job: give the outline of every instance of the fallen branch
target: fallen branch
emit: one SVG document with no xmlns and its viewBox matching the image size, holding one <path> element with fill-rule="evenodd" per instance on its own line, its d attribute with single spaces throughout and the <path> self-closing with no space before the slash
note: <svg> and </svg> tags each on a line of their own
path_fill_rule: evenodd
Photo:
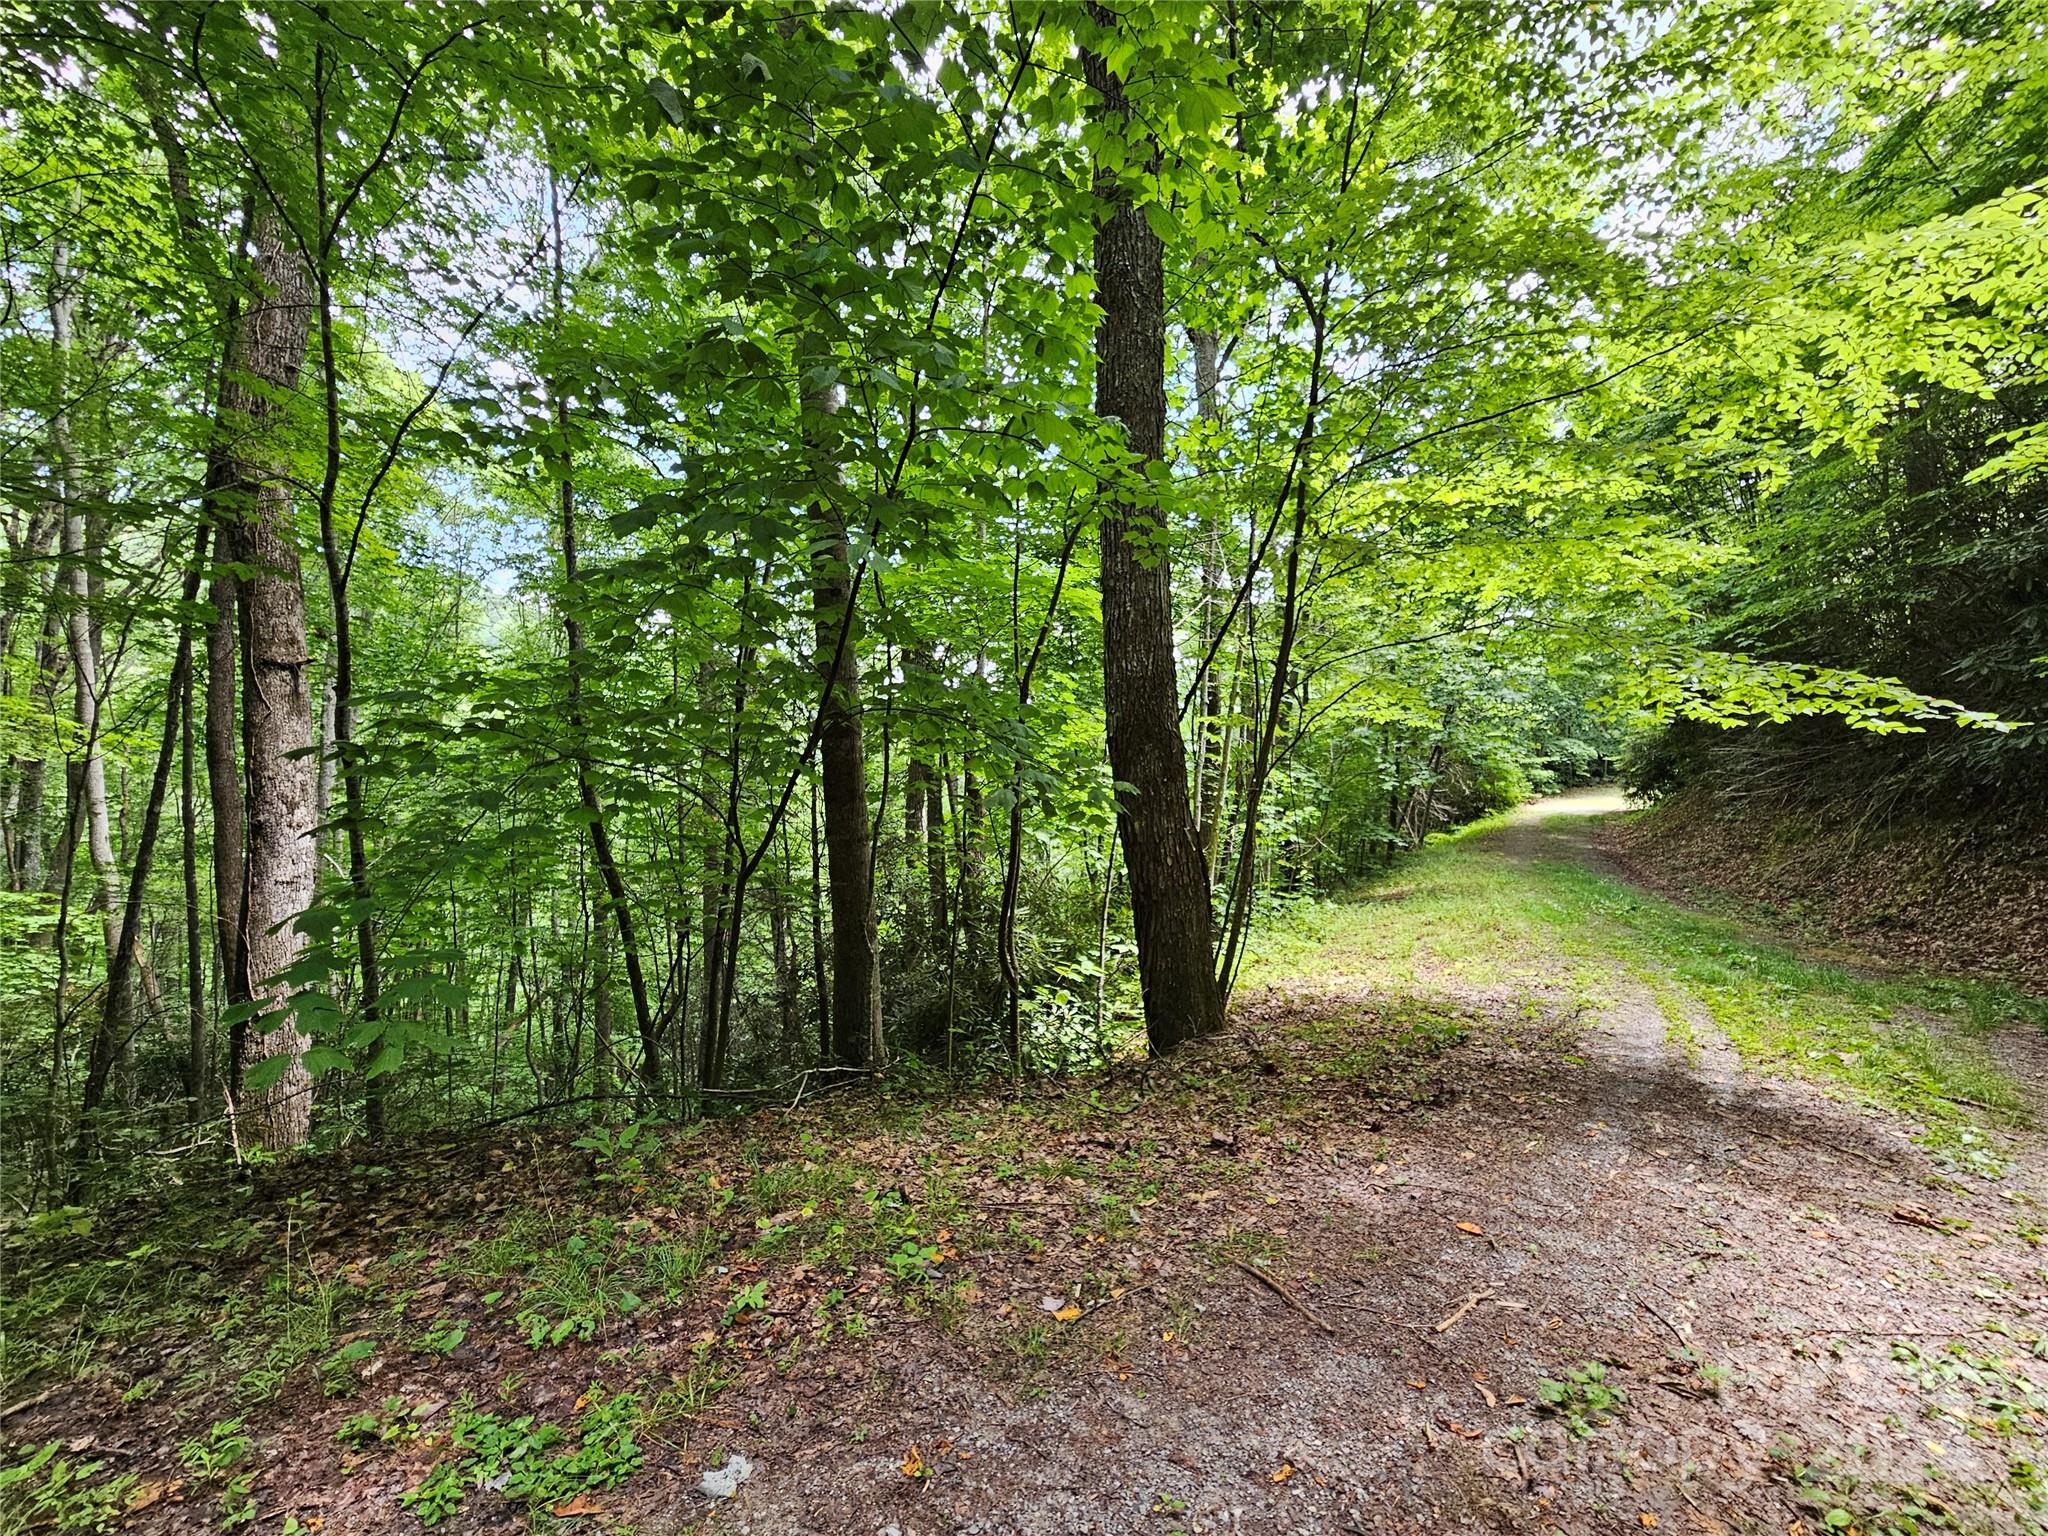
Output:
<svg viewBox="0 0 2048 1536">
<path fill-rule="evenodd" d="M 59 1387 L 52 1386 L 32 1396 L 0 1409 L 0 1423 L 17 1414 L 40 1405 L 54 1395 Z"/>
<path fill-rule="evenodd" d="M 1077 1321 L 1084 1321 L 1099 1311 L 1120 1301 L 1125 1300 L 1150 1289 L 1158 1283 L 1156 1279 L 1142 1282 L 1117 1292 L 1089 1306 Z"/>
<path fill-rule="evenodd" d="M 1902 1204 L 1893 1207 L 1889 1213 L 1891 1221 L 1920 1227 L 1947 1235 L 1956 1235 L 1950 1224 L 1942 1219 L 1916 1206 Z"/>
<path fill-rule="evenodd" d="M 1678 1327 L 1658 1309 L 1638 1294 L 1635 1298 L 1638 1305 L 1667 1329 L 1677 1341 L 1681 1348 L 1689 1351 L 1692 1347 L 1690 1341 Z"/>
<path fill-rule="evenodd" d="M 1235 1265 L 1270 1290 L 1325 1334 L 1334 1334 L 1336 1330 L 1324 1319 L 1302 1301 L 1280 1281 L 1244 1260 L 1234 1260 Z"/>
<path fill-rule="evenodd" d="M 1433 1325 L 1432 1332 L 1442 1335 L 1458 1323 L 1483 1301 L 1492 1297 L 1495 1293 L 1491 1286 L 1481 1290 L 1469 1293 L 1449 1315 Z"/>
</svg>

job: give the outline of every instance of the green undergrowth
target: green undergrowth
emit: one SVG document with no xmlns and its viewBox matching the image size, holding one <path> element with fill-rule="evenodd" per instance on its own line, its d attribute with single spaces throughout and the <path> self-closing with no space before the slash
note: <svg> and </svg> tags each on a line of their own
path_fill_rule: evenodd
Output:
<svg viewBox="0 0 2048 1536">
<path fill-rule="evenodd" d="M 1587 1008 L 1647 990 L 1665 1016 L 1675 1045 L 1696 1055 L 1700 1021 L 1710 1021 L 1749 1065 L 1813 1078 L 1865 1104 L 1899 1112 L 1917 1122 L 1919 1138 L 1940 1158 L 1986 1172 L 1997 1171 L 1984 1127 L 2023 1125 L 2029 1119 L 2025 1094 L 1982 1045 L 1980 1036 L 2003 1025 L 2048 1025 L 2048 1004 L 2000 983 L 1915 975 L 1872 976 L 1768 942 L 1733 920 L 1688 910 L 1589 867 L 1564 842 L 1586 826 L 1582 817 L 1554 817 L 1542 824 L 1536 858 L 1510 858 L 1499 845 L 1499 819 L 1433 843 L 1350 900 L 1327 904 L 1259 956 L 1248 974 L 1255 981 L 1299 977 L 1302 950 L 1312 941 L 1319 973 L 1428 991 L 1537 992 Z"/>
<path fill-rule="evenodd" d="M 2040 1361 L 2048 1360 L 2048 1340 L 1991 1317 L 1976 1338 L 1960 1337 L 1939 1344 L 1921 1339 L 1894 1339 L 1889 1351 L 1900 1394 L 1900 1426 L 1910 1434 L 1911 1455 L 1885 1454 L 1871 1445 L 1780 1445 L 1773 1453 L 1774 1468 L 1824 1532 L 1866 1532 L 1873 1536 L 1918 1536 L 1921 1532 L 2039 1531 L 2048 1527 L 2048 1463 L 2042 1449 L 2048 1434 L 2048 1396 L 2034 1379 Z"/>
<path fill-rule="evenodd" d="M 1320 1146 L 1366 1099 L 1392 1113 L 1434 1102 L 1441 1065 L 1472 1028 L 1468 1013 L 1435 1000 L 1393 999 L 1239 1033 L 1176 1058 L 1009 1090 L 919 1074 L 782 1113 L 676 1125 L 646 1122 L 381 1152 L 387 1166 L 306 1165 L 293 1193 L 279 1168 L 265 1185 L 210 1185 L 113 1213 L 66 1209 L 16 1231 L 0 1326 L 7 1399 L 87 1378 L 97 1401 L 120 1400 L 126 1433 L 160 1446 L 143 1488 L 182 1478 L 225 1528 L 255 1508 L 251 1484 L 285 1422 L 321 1425 L 354 1465 L 406 1466 L 406 1507 L 424 1524 L 472 1516 L 480 1487 L 532 1512 L 570 1506 L 629 1477 L 664 1425 L 704 1413 L 743 1370 L 785 1370 L 903 1319 L 966 1335 L 987 1369 L 1028 1395 L 1080 1360 L 1116 1361 L 1132 1319 L 1117 1307 L 1164 1212 L 1202 1202 Z M 31 1528 L 86 1532 L 119 1519 L 138 1486 L 59 1448 L 1 1464 L 23 1506 L 60 1512 Z M 1280 1260 L 1277 1236 L 1218 1226 L 1211 1267 Z M 1011 1305 L 981 1284 L 988 1267 L 1023 1265 L 1058 1307 Z M 1197 1312 L 1175 1312 L 1176 1338 L 1200 1330 Z M 566 1414 L 565 1372 L 582 1397 Z"/>
</svg>

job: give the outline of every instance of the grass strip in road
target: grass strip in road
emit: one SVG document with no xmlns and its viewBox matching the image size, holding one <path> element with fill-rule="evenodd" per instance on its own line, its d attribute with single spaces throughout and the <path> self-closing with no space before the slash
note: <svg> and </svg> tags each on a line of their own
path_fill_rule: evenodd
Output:
<svg viewBox="0 0 2048 1536">
<path fill-rule="evenodd" d="M 1692 1052 L 1690 1009 L 1700 1009 L 1751 1067 L 1815 1079 L 1868 1106 L 1895 1111 L 1917 1122 L 1922 1143 L 1947 1159 L 1991 1171 L 1997 1163 L 1984 1142 L 1984 1123 L 2019 1127 L 2030 1120 L 2026 1095 L 1981 1042 L 1986 1032 L 2009 1025 L 2048 1026 L 2048 1004 L 2004 984 L 1925 975 L 1875 975 L 1800 953 L 1724 918 L 1693 911 L 1588 866 L 1562 829 L 1587 825 L 1583 817 L 1558 817 L 1541 824 L 1534 858 L 1512 857 L 1502 841 L 1503 817 L 1436 841 L 1345 901 L 1322 904 L 1303 918 L 1294 937 L 1270 944 L 1248 974 L 1253 981 L 1342 983 L 1455 991 L 1539 990 L 1594 1007 L 1636 984 L 1649 989 L 1672 1024 L 1675 1045 Z"/>
</svg>

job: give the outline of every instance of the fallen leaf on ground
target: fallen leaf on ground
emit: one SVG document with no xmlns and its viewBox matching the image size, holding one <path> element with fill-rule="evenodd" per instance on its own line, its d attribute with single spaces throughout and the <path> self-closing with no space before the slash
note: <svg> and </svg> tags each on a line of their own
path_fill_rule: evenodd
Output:
<svg viewBox="0 0 2048 1536">
<path fill-rule="evenodd" d="M 1461 1221 L 1455 1224 L 1458 1230 L 1469 1235 L 1482 1236 L 1486 1235 L 1484 1228 L 1478 1224 L 1468 1221 Z"/>
<path fill-rule="evenodd" d="M 575 1498 L 565 1503 L 553 1506 L 550 1512 L 556 1518 L 565 1519 L 604 1513 L 604 1506 L 590 1499 L 587 1494 L 578 1494 Z"/>
</svg>

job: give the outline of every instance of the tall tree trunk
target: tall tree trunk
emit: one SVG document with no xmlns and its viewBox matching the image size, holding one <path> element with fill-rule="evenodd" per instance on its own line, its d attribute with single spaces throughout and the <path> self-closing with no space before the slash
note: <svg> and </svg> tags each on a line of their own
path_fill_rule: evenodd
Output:
<svg viewBox="0 0 2048 1536">
<path fill-rule="evenodd" d="M 1021 970 L 1017 950 L 1017 922 L 1020 897 L 1024 825 L 1023 764 L 1021 758 L 1012 764 L 1004 878 L 998 924 L 998 960 L 1006 998 L 1005 1038 L 1013 1073 L 1021 1076 L 1023 1052 L 1021 1028 Z M 1056 620 L 1060 599 L 1081 525 L 1077 522 L 1062 544 L 1054 585 L 1027 657 L 1016 658 L 1017 724 L 1020 734 L 1028 724 L 1035 673 Z M 1021 567 L 1021 534 L 1013 569 L 1011 596 L 1013 636 L 1021 636 L 1016 573 Z"/>
<path fill-rule="evenodd" d="M 613 925 L 606 920 L 607 913 L 601 908 L 592 921 L 592 1010 L 593 1032 L 592 1061 L 592 1096 L 601 1106 L 610 1096 L 613 1037 L 611 954 Z"/>
<path fill-rule="evenodd" d="M 16 890 L 29 891 L 44 889 L 47 879 L 43 832 L 47 763 L 40 751 L 21 762 L 16 811 L 16 850 L 13 867 Z M 36 677 L 31 689 L 35 718 L 54 720 L 56 691 L 63 662 L 62 622 L 54 583 L 46 594 L 44 625 L 36 643 Z"/>
<path fill-rule="evenodd" d="M 10 696 L 15 692 L 11 650 L 14 629 L 34 598 L 39 598 L 44 623 L 31 651 L 34 675 L 29 684 L 31 722 L 40 721 L 50 710 L 56 679 L 51 675 L 57 646 L 57 613 L 50 599 L 52 584 L 41 571 L 53 541 L 58 537 L 61 517 L 41 508 L 32 509 L 25 532 L 13 552 L 13 563 L 8 571 L 4 634 L 0 632 L 0 665 L 7 667 L 3 691 Z M 39 751 L 13 760 L 6 833 L 9 888 L 14 891 L 39 890 L 43 882 L 42 818 L 45 763 Z"/>
<path fill-rule="evenodd" d="M 590 828 L 594 856 L 605 892 L 605 909 L 617 930 L 641 1049 L 640 1074 L 643 1091 L 658 1096 L 661 1086 L 661 1033 L 649 996 L 629 896 L 612 841 L 589 750 L 582 681 L 588 660 L 580 615 L 581 594 L 574 457 L 571 442 L 571 410 L 563 381 L 555 376 L 549 381 L 559 442 L 557 491 L 564 594 L 562 618 L 567 651 L 568 709 L 579 799 Z M 563 311 L 566 271 L 558 186 L 551 166 L 549 176 L 551 231 L 551 307 L 558 325 Z"/>
<path fill-rule="evenodd" d="M 211 1086 L 211 1045 L 205 994 L 205 971 L 197 851 L 197 809 L 194 762 L 195 736 L 193 725 L 195 694 L 189 648 L 181 698 L 177 701 L 180 723 L 180 805 L 181 857 L 185 911 L 187 1040 L 185 1079 L 190 1118 L 195 1124 L 206 1117 Z"/>
<path fill-rule="evenodd" d="M 311 1100 L 303 1040 L 289 1009 L 293 988 L 282 978 L 305 948 L 295 923 L 311 902 L 317 869 L 312 817 L 315 782 L 305 608 L 292 495 L 263 437 L 276 409 L 269 396 L 295 389 L 305 356 L 313 305 L 311 274 L 273 213 L 256 219 L 251 257 L 257 286 L 237 327 L 236 355 L 223 389 L 223 416 L 247 422 L 265 463 L 245 462 L 240 480 L 245 506 L 242 531 L 247 571 L 239 595 L 247 849 L 240 942 L 257 1019 L 245 1040 L 246 1070 L 273 1059 L 282 1064 L 262 1087 L 245 1087 L 239 1107 L 245 1139 L 272 1150 L 298 1145 L 309 1135 Z"/>
<path fill-rule="evenodd" d="M 1283 486 L 1283 496 L 1291 492 L 1294 513 L 1290 530 L 1280 615 L 1280 628 L 1260 732 L 1256 738 L 1242 802 L 1239 852 L 1227 909 L 1226 934 L 1218 957 L 1217 982 L 1222 997 L 1229 998 L 1250 923 L 1261 800 L 1274 764 L 1279 727 L 1292 676 L 1292 653 L 1299 629 L 1301 593 L 1300 563 L 1312 502 L 1309 490 L 1311 449 L 1316 441 L 1320 415 L 1327 327 L 1326 318 L 1333 276 L 1326 268 L 1317 294 L 1306 282 L 1290 276 L 1312 330 L 1312 341 L 1303 416 Z"/>
<path fill-rule="evenodd" d="M 1199 634 L 1207 664 L 1203 680 L 1202 715 L 1198 728 L 1196 820 L 1205 868 L 1212 883 L 1220 844 L 1222 794 L 1227 753 L 1217 624 L 1227 605 L 1222 554 L 1223 507 L 1220 490 L 1209 492 L 1209 521 L 1204 542 Z M 1214 431 L 1221 423 L 1219 344 L 1215 331 L 1192 327 L 1189 339 L 1194 361 L 1198 417 Z"/>
<path fill-rule="evenodd" d="M 829 983 L 823 900 L 824 877 L 822 872 L 820 851 L 822 844 L 818 822 L 818 796 L 814 787 L 807 786 L 810 823 L 809 845 L 811 853 L 810 912 L 812 938 L 812 957 L 817 1015 L 819 1064 L 828 1064 L 833 1060 L 832 995 Z"/>
<path fill-rule="evenodd" d="M 782 833 L 780 866 L 775 879 L 771 881 L 767 899 L 778 1018 L 778 1043 L 782 1056 L 793 1067 L 801 1059 L 802 1031 L 798 1011 L 799 985 L 791 932 L 791 864 L 786 824 Z"/>
<path fill-rule="evenodd" d="M 1095 190 L 1105 212 L 1098 216 L 1094 245 L 1098 302 L 1104 314 L 1097 333 L 1096 408 L 1099 416 L 1118 420 L 1134 464 L 1100 511 L 1105 707 L 1110 765 L 1119 785 L 1118 818 L 1133 909 L 1148 1045 L 1157 1053 L 1221 1028 L 1223 1003 L 1211 965 L 1212 914 L 1207 876 L 1190 806 L 1185 750 L 1180 728 L 1169 565 L 1157 539 L 1158 509 L 1138 486 L 1144 473 L 1164 456 L 1164 252 L 1119 173 L 1098 167 Z M 1091 114 L 1108 132 L 1134 141 L 1130 162 L 1156 161 L 1156 148 L 1143 143 L 1121 81 L 1097 52 L 1083 52 L 1084 75 L 1096 98 Z M 1089 6 L 1096 25 L 1112 29 L 1116 19 L 1099 5 Z"/>
<path fill-rule="evenodd" d="M 204 744 L 209 803 L 212 823 L 211 863 L 220 1001 L 236 1018 L 230 1023 L 226 1061 L 229 1097 L 239 1098 L 247 1027 L 238 1010 L 250 999 L 248 961 L 242 938 L 246 904 L 246 807 L 239 761 L 240 731 L 237 712 L 239 669 L 240 579 L 231 562 L 239 560 L 242 540 L 238 522 L 231 513 L 218 518 L 218 561 L 210 582 L 209 595 L 212 616 L 205 635 L 205 717 Z"/>
<path fill-rule="evenodd" d="M 859 678 L 859 637 L 849 540 L 834 493 L 838 484 L 835 422 L 841 401 L 836 383 L 814 384 L 815 370 L 807 367 L 800 400 L 802 434 L 816 473 L 817 493 L 811 510 L 813 606 L 816 640 L 815 663 L 823 690 L 819 744 L 832 931 L 832 1034 L 830 1059 L 834 1064 L 879 1070 L 884 1064 L 877 920 L 873 889 L 864 737 Z"/>
<path fill-rule="evenodd" d="M 978 957 L 982 946 L 985 886 L 987 809 L 979 778 L 971 768 L 963 768 L 959 783 L 957 820 L 961 829 L 961 886 L 956 919 L 969 953 Z M 976 973 L 981 973 L 977 958 Z"/>
<path fill-rule="evenodd" d="M 324 829 L 331 818 L 337 775 L 338 756 L 336 738 L 339 691 L 335 669 L 331 666 L 327 669 L 321 690 L 318 730 L 319 751 L 315 793 L 315 825 Z M 330 840 L 330 834 L 322 830 L 316 839 L 324 853 Z"/>
<path fill-rule="evenodd" d="M 928 889 L 919 891 L 917 866 L 924 860 L 928 841 L 927 812 L 932 771 L 929 764 L 916 755 L 913 747 L 905 772 L 903 798 L 902 876 L 905 937 L 904 968 L 913 970 L 922 960 L 929 942 L 939 931 L 928 896 Z"/>
<path fill-rule="evenodd" d="M 903 653 L 903 678 L 914 709 L 904 729 L 909 738 L 903 790 L 903 854 L 905 926 L 907 936 L 906 967 L 913 967 L 934 950 L 945 921 L 942 869 L 934 883 L 931 859 L 935 846 L 931 817 L 935 773 L 924 753 L 923 701 L 916 695 L 930 686 L 936 664 L 934 647 L 927 642 L 907 646 Z M 917 889 L 918 864 L 924 863 L 926 880 L 923 892 Z"/>
<path fill-rule="evenodd" d="M 926 851 L 926 867 L 932 928 L 935 934 L 947 932 L 950 923 L 947 863 L 946 825 L 943 785 L 937 772 L 929 769 L 925 785 L 926 806 L 924 824 Z"/>
<path fill-rule="evenodd" d="M 90 603 L 90 583 L 85 563 L 88 545 L 85 514 L 75 491 L 69 408 L 61 404 L 51 419 L 51 442 L 62 558 L 57 583 L 64 603 L 63 624 L 73 683 L 73 716 L 83 755 L 76 765 L 75 795 L 82 803 L 83 823 L 101 917 L 110 991 L 118 984 L 125 1010 L 128 979 L 115 959 L 120 953 L 121 886 L 112 841 L 102 744 L 99 657 Z M 49 314 L 58 398 L 62 402 L 70 392 L 70 357 L 74 341 L 75 301 L 66 245 L 60 238 L 53 255 Z M 76 850 L 66 842 L 67 865 Z"/>
<path fill-rule="evenodd" d="M 335 694 L 332 737 L 322 748 L 333 755 L 342 787 L 348 876 L 355 917 L 360 1023 L 364 1041 L 363 1083 L 366 1130 L 371 1141 L 381 1141 L 385 1130 L 384 1073 L 399 1055 L 384 1042 L 381 978 L 376 914 L 367 853 L 367 795 L 362 764 L 354 749 L 355 694 L 353 620 L 348 591 L 360 522 L 344 555 L 338 536 L 335 507 L 343 463 L 334 310 L 334 271 L 342 214 L 333 211 L 328 169 L 327 92 L 331 77 L 324 71 L 324 43 L 315 49 L 312 130 L 317 242 L 314 264 L 325 441 L 324 467 L 317 500 L 319 536 L 334 631 L 333 687 Z M 314 874 L 318 876 L 318 835 L 312 839 Z M 358 516 L 369 516 L 368 494 Z"/>
<path fill-rule="evenodd" d="M 725 1050 L 727 948 L 735 936 L 727 932 L 731 918 L 736 849 L 730 822 L 721 820 L 716 831 L 716 852 L 706 845 L 700 894 L 704 928 L 704 955 L 698 1057 L 698 1084 L 714 1090 L 722 1085 Z M 700 665 L 698 674 L 699 708 L 707 719 L 717 719 L 717 666 L 709 658 Z M 745 699 L 736 696 L 733 718 L 737 721 Z M 737 772 L 736 761 L 723 765 L 731 775 Z M 707 799 L 715 791 L 707 784 Z"/>
<path fill-rule="evenodd" d="M 189 696 L 193 649 L 191 628 L 182 625 L 168 688 L 163 729 L 141 830 L 117 930 L 119 942 L 112 948 L 101 1022 L 90 1049 L 81 1107 L 88 1113 L 99 1106 L 115 1064 L 129 1060 L 134 1033 L 132 984 L 138 965 L 144 899 L 181 729 L 181 706 Z M 196 531 L 192 562 L 184 577 L 182 599 L 187 610 L 196 601 L 211 531 L 202 515 Z M 152 997 L 153 1007 L 161 1008 L 161 997 Z"/>
</svg>

